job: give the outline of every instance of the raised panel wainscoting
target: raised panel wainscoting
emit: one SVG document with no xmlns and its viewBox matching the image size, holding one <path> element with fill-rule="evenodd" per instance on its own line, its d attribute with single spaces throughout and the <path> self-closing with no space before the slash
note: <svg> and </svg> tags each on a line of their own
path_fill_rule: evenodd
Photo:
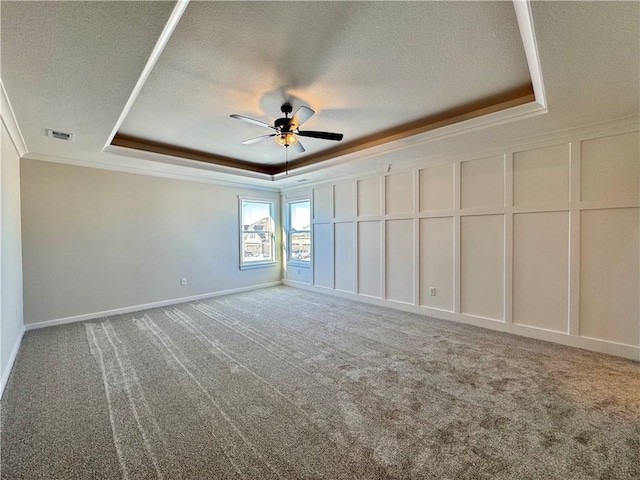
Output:
<svg viewBox="0 0 640 480">
<path fill-rule="evenodd" d="M 387 172 L 326 182 L 284 191 L 284 197 L 306 191 L 313 202 L 313 281 L 308 284 L 284 279 L 287 284 L 314 289 L 449 320 L 453 320 L 640 360 L 640 240 L 639 137 L 637 124 L 549 135 L 487 151 L 433 159 L 426 156 L 423 161 L 389 168 Z"/>
</svg>

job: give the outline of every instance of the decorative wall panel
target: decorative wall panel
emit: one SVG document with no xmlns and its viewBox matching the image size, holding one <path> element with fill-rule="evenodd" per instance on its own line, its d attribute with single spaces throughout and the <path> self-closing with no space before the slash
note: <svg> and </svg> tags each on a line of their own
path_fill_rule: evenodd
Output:
<svg viewBox="0 0 640 480">
<path fill-rule="evenodd" d="M 413 176 L 411 171 L 407 173 L 395 174 L 389 175 L 385 177 L 386 186 L 385 197 L 387 214 L 396 214 L 409 213 L 413 212 Z"/>
<path fill-rule="evenodd" d="M 419 171 L 419 186 L 420 190 L 419 195 L 419 211 L 426 211 L 448 210 L 454 208 L 454 164 L 447 164 L 439 166 L 423 169 Z"/>
<path fill-rule="evenodd" d="M 413 303 L 414 297 L 414 270 L 415 266 L 414 253 L 414 239 L 413 220 L 391 220 L 386 222 L 386 298 L 395 301 L 409 303 Z"/>
<path fill-rule="evenodd" d="M 331 187 L 322 187 L 313 189 L 313 220 L 326 220 L 332 218 L 331 199 L 332 198 L 331 191 Z"/>
<path fill-rule="evenodd" d="M 461 163 L 461 208 L 496 207 L 500 207 L 504 205 L 504 156 L 499 156 L 475 160 L 467 161 Z"/>
<path fill-rule="evenodd" d="M 358 223 L 358 246 L 357 250 L 358 260 L 358 293 L 365 295 L 376 297 L 381 297 L 381 282 L 382 266 L 381 262 L 382 258 L 381 253 L 381 221 L 367 221 Z"/>
<path fill-rule="evenodd" d="M 569 202 L 570 170 L 570 144 L 564 144 L 549 147 L 523 151 L 515 153 L 513 163 L 514 176 L 513 180 L 514 202 L 515 206 L 542 204 L 557 202 Z"/>
<path fill-rule="evenodd" d="M 373 177 L 367 179 L 361 180 L 357 182 L 357 204 L 358 210 L 357 214 L 360 216 L 375 215 L 381 215 L 381 181 L 380 177 Z"/>
<path fill-rule="evenodd" d="M 587 202 L 621 204 L 637 204 L 639 196 L 639 171 L 640 153 L 638 132 L 604 137 L 583 141 L 581 145 L 582 166 L 581 164 L 582 200 Z"/>
<path fill-rule="evenodd" d="M 355 216 L 354 207 L 354 184 L 350 182 L 348 183 L 338 184 L 334 186 L 334 218 L 350 218 Z"/>
<path fill-rule="evenodd" d="M 424 218 L 420 220 L 420 260 L 419 264 L 420 274 L 420 305 L 441 309 L 453 311 L 454 301 L 454 217 L 443 217 L 441 218 Z M 435 288 L 435 295 L 429 295 L 429 287 Z"/>
<path fill-rule="evenodd" d="M 504 313 L 504 215 L 484 215 L 482 216 L 467 216 L 461 218 L 461 309 L 462 313 L 498 320 L 503 320 Z"/>
<path fill-rule="evenodd" d="M 315 285 L 327 288 L 332 288 L 331 269 L 332 260 L 331 241 L 331 234 L 332 224 L 326 223 L 324 224 L 315 224 L 313 230 L 313 244 L 312 248 L 313 254 L 313 279 Z"/>
<path fill-rule="evenodd" d="M 334 223 L 335 232 L 334 235 L 335 242 L 334 265 L 335 289 L 350 292 L 354 292 L 355 281 L 354 268 L 354 225 L 351 221 L 346 223 Z"/>
<path fill-rule="evenodd" d="M 567 333 L 569 325 L 568 318 L 568 268 L 568 255 L 569 217 L 568 212 L 548 212 L 544 213 L 515 214 L 513 224 L 513 322 L 519 324 Z"/>
<path fill-rule="evenodd" d="M 635 208 L 590 210 L 581 213 L 580 278 L 580 335 L 635 346 L 640 344 L 639 305 L 640 286 L 639 278 L 639 209 Z"/>
</svg>

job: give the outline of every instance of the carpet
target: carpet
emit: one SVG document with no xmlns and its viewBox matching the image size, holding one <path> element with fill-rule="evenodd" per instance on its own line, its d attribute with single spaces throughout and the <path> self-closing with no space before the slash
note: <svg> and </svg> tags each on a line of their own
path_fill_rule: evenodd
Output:
<svg viewBox="0 0 640 480">
<path fill-rule="evenodd" d="M 363 479 L 640 479 L 640 366 L 637 362 L 281 286 L 173 306 L 26 332 L 2 401 L 1 479 L 14 479 Z"/>
</svg>

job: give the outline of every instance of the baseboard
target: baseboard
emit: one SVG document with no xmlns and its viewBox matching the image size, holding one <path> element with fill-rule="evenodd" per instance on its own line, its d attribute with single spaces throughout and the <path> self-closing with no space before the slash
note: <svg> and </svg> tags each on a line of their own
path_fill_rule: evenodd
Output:
<svg viewBox="0 0 640 480">
<path fill-rule="evenodd" d="M 25 331 L 25 327 L 23 326 L 20 331 L 13 348 L 7 364 L 0 378 L 0 399 L 2 398 L 3 394 L 14 364 L 21 345 L 22 339 L 24 335 Z"/>
<path fill-rule="evenodd" d="M 404 303 L 342 291 L 337 291 L 331 288 L 321 287 L 289 280 L 282 280 L 284 285 L 308 290 L 356 301 L 394 309 L 454 322 L 461 323 L 540 340 L 626 358 L 631 360 L 640 361 L 640 347 L 622 344 L 593 338 L 573 336 L 557 332 L 519 325 L 491 319 L 466 315 Z"/>
<path fill-rule="evenodd" d="M 62 318 L 27 324 L 24 326 L 27 331 L 59 325 L 77 322 L 133 312 L 177 304 L 185 303 L 198 300 L 259 289 L 264 288 L 281 285 L 281 281 L 272 282 L 226 290 L 213 292 L 191 296 L 126 307 Z"/>
</svg>

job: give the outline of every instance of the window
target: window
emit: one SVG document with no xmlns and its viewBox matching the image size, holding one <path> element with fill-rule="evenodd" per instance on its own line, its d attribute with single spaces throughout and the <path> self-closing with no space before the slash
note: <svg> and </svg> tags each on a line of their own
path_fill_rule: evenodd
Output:
<svg viewBox="0 0 640 480">
<path fill-rule="evenodd" d="M 310 227 L 311 223 L 310 210 L 310 200 L 304 200 L 287 203 L 287 219 L 288 227 L 287 236 L 288 258 L 289 262 L 298 263 L 305 265 L 310 265 L 311 249 L 311 236 Z"/>
<path fill-rule="evenodd" d="M 275 264 L 275 244 L 274 203 L 266 200 L 251 200 L 240 197 L 240 269 L 268 266 Z"/>
</svg>

